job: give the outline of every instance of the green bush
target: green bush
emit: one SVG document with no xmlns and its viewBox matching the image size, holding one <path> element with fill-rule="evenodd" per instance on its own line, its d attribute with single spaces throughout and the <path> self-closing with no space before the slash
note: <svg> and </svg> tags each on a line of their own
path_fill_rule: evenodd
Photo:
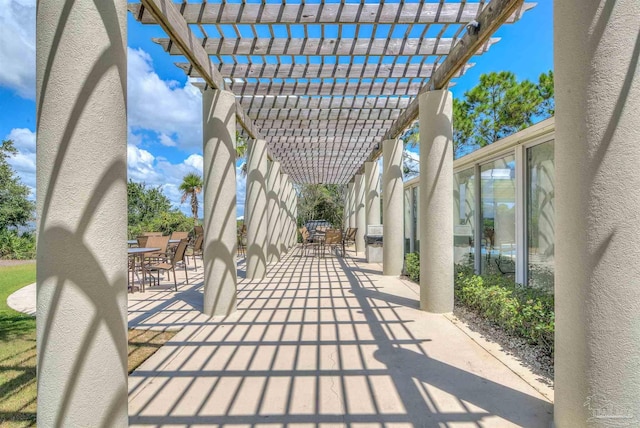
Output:
<svg viewBox="0 0 640 428">
<path fill-rule="evenodd" d="M 178 211 L 169 211 L 167 212 L 160 212 L 155 217 L 148 221 L 141 222 L 137 224 L 128 227 L 128 233 L 129 239 L 133 239 L 145 232 L 161 232 L 165 235 L 168 235 L 175 231 L 184 231 L 191 232 L 194 227 L 194 219 L 189 217 Z"/>
<path fill-rule="evenodd" d="M 552 356 L 554 349 L 554 328 L 555 324 L 554 301 L 554 296 L 543 288 L 527 287 L 515 283 L 511 278 L 498 274 L 480 276 L 474 274 L 472 263 L 455 264 L 455 300 L 457 305 L 465 307 L 475 312 L 482 317 L 498 326 L 508 333 L 526 340 L 530 343 L 541 346 L 548 355 Z M 419 282 L 420 270 L 420 262 L 419 253 L 408 253 L 405 258 L 405 268 L 407 276 L 413 281 Z"/>
<path fill-rule="evenodd" d="M 510 334 L 526 339 L 529 343 L 541 346 L 549 355 L 553 355 L 554 347 L 554 328 L 555 324 L 554 301 L 554 296 L 542 290 L 517 284 L 512 280 L 501 275 L 481 276 L 470 274 L 466 271 L 458 273 L 455 280 L 455 295 L 456 303 L 471 309 L 486 319 L 494 323 Z"/>
<path fill-rule="evenodd" d="M 35 236 L 33 233 L 27 232 L 20 234 L 15 230 L 0 230 L 0 259 L 5 259 L 28 260 L 35 259 Z"/>
<path fill-rule="evenodd" d="M 415 252 L 414 253 L 410 253 L 406 255 L 405 260 L 405 268 L 407 276 L 413 281 L 418 283 L 420 275 L 420 264 L 419 253 Z"/>
</svg>

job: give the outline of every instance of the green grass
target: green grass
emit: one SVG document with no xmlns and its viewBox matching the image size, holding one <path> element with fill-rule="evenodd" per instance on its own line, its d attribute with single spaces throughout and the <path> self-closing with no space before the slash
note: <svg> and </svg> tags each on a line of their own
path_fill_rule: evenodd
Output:
<svg viewBox="0 0 640 428">
<path fill-rule="evenodd" d="M 8 296 L 24 286 L 35 282 L 35 263 L 14 266 L 0 267 L 0 426 L 15 427 L 35 426 L 36 418 L 36 327 L 35 318 L 12 310 L 7 305 L 6 301 Z"/>
</svg>

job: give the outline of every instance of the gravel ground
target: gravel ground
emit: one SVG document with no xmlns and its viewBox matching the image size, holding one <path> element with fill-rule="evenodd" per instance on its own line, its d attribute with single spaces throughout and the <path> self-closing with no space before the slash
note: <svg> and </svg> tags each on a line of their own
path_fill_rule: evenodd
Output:
<svg viewBox="0 0 640 428">
<path fill-rule="evenodd" d="M 0 267 L 9 266 L 21 265 L 26 264 L 31 264 L 35 263 L 35 260 L 4 260 L 0 259 Z"/>
<path fill-rule="evenodd" d="M 539 347 L 528 343 L 523 339 L 509 335 L 499 328 L 466 308 L 456 305 L 454 311 L 454 315 L 470 329 L 481 334 L 485 339 L 499 344 L 507 354 L 512 355 L 539 377 L 542 382 L 552 387 L 554 374 L 553 359 L 550 357 Z"/>
</svg>

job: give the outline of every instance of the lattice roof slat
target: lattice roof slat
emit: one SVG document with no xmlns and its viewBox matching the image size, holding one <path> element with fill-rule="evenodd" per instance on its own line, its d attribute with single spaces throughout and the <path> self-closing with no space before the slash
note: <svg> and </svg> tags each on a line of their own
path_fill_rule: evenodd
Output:
<svg viewBox="0 0 640 428">
<path fill-rule="evenodd" d="M 329 3 L 322 1 L 316 4 L 305 2 L 284 1 L 276 4 L 254 4 L 230 2 L 224 0 L 219 3 L 185 3 L 182 13 L 188 24 L 320 24 L 407 24 L 418 23 L 422 24 L 437 23 L 468 23 L 476 18 L 480 9 L 480 2 L 400 3 Z M 531 9 L 536 4 L 526 3 L 507 19 L 507 23 L 515 22 L 525 11 Z M 154 18 L 145 11 L 139 19 L 143 24 L 155 24 Z M 140 4 L 131 3 L 128 8 L 136 16 L 140 16 Z"/>
<path fill-rule="evenodd" d="M 255 123 L 262 129 L 287 129 L 293 127 L 297 127 L 321 129 L 353 129 L 357 127 L 374 127 L 385 128 L 393 124 L 395 120 L 310 120 L 256 120 Z"/>
<path fill-rule="evenodd" d="M 323 39 L 311 38 L 307 39 L 267 38 L 207 38 L 203 45 L 206 52 L 210 55 L 235 55 L 254 56 L 258 55 L 289 56 L 392 56 L 396 55 L 411 56 L 447 55 L 457 41 L 453 38 L 403 39 L 368 38 L 345 38 L 339 39 L 331 38 Z M 165 38 L 155 38 L 155 42 L 172 55 L 182 55 L 181 50 Z M 488 41 L 476 51 L 478 55 L 487 52 L 492 44 L 498 42 L 500 38 L 495 38 Z"/>
<path fill-rule="evenodd" d="M 257 64 L 222 64 L 217 67 L 222 75 L 238 78 L 278 78 L 282 79 L 297 78 L 422 78 L 431 77 L 435 65 L 426 63 L 404 64 L 307 64 Z M 199 73 L 188 63 L 176 63 L 186 74 L 192 77 L 200 77 Z M 467 64 L 464 69 L 459 72 L 459 77 L 474 64 Z"/>
<path fill-rule="evenodd" d="M 348 137 L 366 136 L 364 137 L 372 138 L 384 135 L 386 131 L 379 129 L 357 129 L 346 131 L 343 129 L 308 129 L 310 128 L 282 129 L 275 128 L 273 129 L 266 130 L 265 137 L 270 137 L 269 141 L 279 142 L 290 141 L 296 143 L 296 138 L 313 137 L 330 137 L 340 135 Z"/>
<path fill-rule="evenodd" d="M 247 113 L 255 120 L 332 120 L 380 120 L 397 119 L 402 112 L 402 109 L 250 109 Z"/>
<path fill-rule="evenodd" d="M 245 109 L 264 108 L 272 108 L 276 109 L 285 108 L 317 108 L 321 109 L 342 108 L 352 109 L 357 108 L 393 108 L 403 109 L 407 108 L 413 98 L 406 96 L 401 97 L 389 96 L 374 97 L 370 96 L 364 97 L 346 96 L 348 97 L 290 96 L 240 96 L 236 98 Z"/>
<path fill-rule="evenodd" d="M 229 90 L 240 96 L 255 95 L 286 95 L 309 96 L 315 95 L 330 96 L 360 95 L 364 94 L 376 96 L 387 95 L 412 95 L 418 92 L 428 79 L 413 79 L 409 82 L 398 79 L 388 79 L 383 81 L 359 81 L 337 82 L 333 81 L 311 82 L 298 81 L 292 82 L 286 81 L 280 82 L 276 81 L 262 82 L 233 82 L 228 85 Z"/>
</svg>

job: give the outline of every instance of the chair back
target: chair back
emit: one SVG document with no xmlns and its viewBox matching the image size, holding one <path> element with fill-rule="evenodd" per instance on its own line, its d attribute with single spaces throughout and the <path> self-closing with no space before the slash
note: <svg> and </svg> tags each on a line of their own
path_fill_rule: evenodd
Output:
<svg viewBox="0 0 640 428">
<path fill-rule="evenodd" d="M 173 231 L 171 235 L 170 240 L 178 240 L 187 239 L 188 237 L 188 232 L 183 232 Z"/>
<path fill-rule="evenodd" d="M 172 266 L 175 267 L 176 263 L 182 261 L 184 261 L 184 259 L 186 252 L 188 242 L 187 239 L 182 239 L 178 245 L 172 259 Z"/>
<path fill-rule="evenodd" d="M 202 234 L 197 236 L 194 244 L 193 249 L 195 251 L 200 251 L 202 250 L 203 242 L 203 236 Z"/>
<path fill-rule="evenodd" d="M 152 237 L 156 237 L 164 235 L 161 233 L 163 232 L 146 232 L 142 233 L 142 236 Z"/>
<path fill-rule="evenodd" d="M 324 233 L 329 229 L 325 226 L 319 226 L 314 230 L 318 233 Z"/>
<path fill-rule="evenodd" d="M 336 245 L 341 243 L 342 241 L 342 231 L 338 229 L 327 229 L 325 235 L 325 244 L 328 245 Z"/>
<path fill-rule="evenodd" d="M 141 235 L 143 236 L 139 236 L 136 238 L 138 243 L 138 247 L 142 248 L 146 247 L 147 242 L 148 240 L 148 236 Z"/>
<path fill-rule="evenodd" d="M 157 252 L 166 252 L 169 239 L 169 236 L 150 236 L 147 240 L 146 244 L 148 248 L 159 248 L 161 249 Z"/>
<path fill-rule="evenodd" d="M 195 227 L 194 225 L 194 234 L 196 237 L 202 235 L 203 235 L 203 226 L 196 225 Z"/>
<path fill-rule="evenodd" d="M 348 228 L 346 232 L 346 240 L 352 241 L 356 239 L 357 229 L 358 228 Z"/>
</svg>

